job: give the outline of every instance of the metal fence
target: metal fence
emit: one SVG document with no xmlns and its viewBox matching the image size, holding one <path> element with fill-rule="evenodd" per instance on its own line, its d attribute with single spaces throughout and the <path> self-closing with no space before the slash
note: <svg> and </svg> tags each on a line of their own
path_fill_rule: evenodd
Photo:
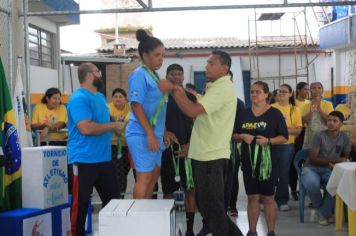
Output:
<svg viewBox="0 0 356 236">
<path fill-rule="evenodd" d="M 8 84 L 12 91 L 12 77 L 13 68 L 12 45 L 12 39 L 11 14 L 11 1 L 13 0 L 1 0 L 0 3 L 0 55 L 4 68 Z"/>
</svg>

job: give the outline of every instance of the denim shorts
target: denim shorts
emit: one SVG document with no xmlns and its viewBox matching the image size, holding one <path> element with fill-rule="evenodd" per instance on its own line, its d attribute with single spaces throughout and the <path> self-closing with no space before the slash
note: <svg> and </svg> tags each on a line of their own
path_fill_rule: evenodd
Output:
<svg viewBox="0 0 356 236">
<path fill-rule="evenodd" d="M 162 150 L 157 151 L 153 152 L 149 150 L 147 137 L 142 135 L 131 135 L 126 137 L 126 141 L 133 160 L 135 166 L 135 170 L 138 172 L 152 172 L 156 166 L 161 167 Z"/>
</svg>

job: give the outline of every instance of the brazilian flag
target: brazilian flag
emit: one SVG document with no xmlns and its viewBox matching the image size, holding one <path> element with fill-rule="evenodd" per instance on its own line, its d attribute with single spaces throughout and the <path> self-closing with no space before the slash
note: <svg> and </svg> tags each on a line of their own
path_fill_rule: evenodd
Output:
<svg viewBox="0 0 356 236">
<path fill-rule="evenodd" d="M 12 108 L 11 98 L 7 84 L 4 70 L 2 62 L 0 57 L 0 141 L 2 148 L 2 154 L 0 151 L 0 212 L 21 208 L 22 203 L 21 182 L 21 151 L 17 132 L 16 128 L 14 112 Z"/>
</svg>

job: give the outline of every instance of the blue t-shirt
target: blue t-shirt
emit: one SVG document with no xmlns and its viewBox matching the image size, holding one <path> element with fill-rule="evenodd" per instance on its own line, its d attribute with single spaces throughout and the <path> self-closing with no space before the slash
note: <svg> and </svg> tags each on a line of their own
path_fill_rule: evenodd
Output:
<svg viewBox="0 0 356 236">
<path fill-rule="evenodd" d="M 67 148 L 68 148 L 68 164 L 79 163 L 96 163 L 110 161 L 111 159 L 111 136 L 110 132 L 106 132 L 99 135 L 90 135 L 90 136 L 81 134 L 77 127 L 77 123 L 84 120 L 90 120 L 96 123 L 106 123 L 110 122 L 110 116 L 105 97 L 102 93 L 98 92 L 94 94 L 86 89 L 78 88 L 71 96 L 67 106 L 68 120 L 68 127 L 69 135 Z"/>
<path fill-rule="evenodd" d="M 130 74 L 128 82 L 129 84 L 129 100 L 130 104 L 136 102 L 141 104 L 148 120 L 153 116 L 164 93 L 161 92 L 157 83 L 151 76 L 147 70 L 141 66 L 137 68 Z M 166 100 L 158 117 L 157 123 L 154 129 L 155 134 L 161 144 L 161 147 L 164 147 L 163 143 L 163 139 L 165 124 L 167 102 Z M 126 128 L 126 136 L 128 137 L 131 135 L 146 135 L 144 130 L 138 121 L 133 112 L 131 112 L 128 124 Z"/>
</svg>

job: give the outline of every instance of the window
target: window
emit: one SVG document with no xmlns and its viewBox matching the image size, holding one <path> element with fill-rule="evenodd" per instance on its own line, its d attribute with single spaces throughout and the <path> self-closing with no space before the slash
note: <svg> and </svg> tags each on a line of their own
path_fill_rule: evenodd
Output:
<svg viewBox="0 0 356 236">
<path fill-rule="evenodd" d="M 44 30 L 36 27 L 32 25 L 29 25 L 29 50 L 30 64 L 32 65 L 44 67 L 49 68 L 55 68 L 54 57 L 54 34 Z"/>
</svg>

